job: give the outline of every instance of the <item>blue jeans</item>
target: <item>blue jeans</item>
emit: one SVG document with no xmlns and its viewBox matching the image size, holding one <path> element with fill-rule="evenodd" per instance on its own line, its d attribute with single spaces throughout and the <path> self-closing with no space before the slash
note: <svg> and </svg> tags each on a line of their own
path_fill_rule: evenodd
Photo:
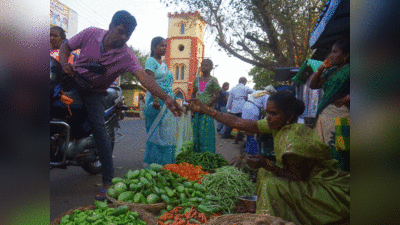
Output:
<svg viewBox="0 0 400 225">
<path fill-rule="evenodd" d="M 217 122 L 217 131 L 219 134 L 222 129 L 224 125 L 225 124 L 220 123 L 222 122 Z M 219 111 L 223 113 L 226 113 L 227 111 L 226 107 L 220 107 L 220 110 Z"/>
<path fill-rule="evenodd" d="M 111 184 L 111 180 L 113 179 L 114 173 L 112 154 L 111 142 L 105 126 L 105 119 L 104 119 L 106 103 L 105 102 L 105 93 L 80 93 L 83 102 L 88 113 L 88 118 L 91 124 L 91 129 L 94 139 L 96 143 L 100 158 L 100 161 L 102 165 L 102 181 L 104 185 Z"/>
<path fill-rule="evenodd" d="M 229 138 L 231 137 L 231 133 L 233 129 L 233 128 L 230 127 L 226 125 L 225 124 L 221 130 L 221 133 L 223 138 Z M 242 114 L 243 113 L 235 113 L 237 114 L 230 113 L 230 114 L 235 116 L 241 118 Z M 244 135 L 240 134 L 239 137 L 240 138 Z"/>
</svg>

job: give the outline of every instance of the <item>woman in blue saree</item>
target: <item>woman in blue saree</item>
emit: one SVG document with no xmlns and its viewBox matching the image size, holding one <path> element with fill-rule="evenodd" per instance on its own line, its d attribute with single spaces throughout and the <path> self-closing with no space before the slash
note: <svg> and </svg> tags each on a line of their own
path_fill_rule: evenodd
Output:
<svg viewBox="0 0 400 225">
<path fill-rule="evenodd" d="M 163 101 L 154 96 L 147 90 L 145 105 L 145 112 L 144 110 L 147 136 L 146 147 L 144 157 L 144 166 L 147 168 L 148 164 L 155 163 L 163 165 L 168 164 L 175 163 L 176 136 L 177 132 L 177 121 L 172 112 L 168 109 Z M 162 61 L 161 57 L 165 55 L 166 51 L 166 42 L 164 38 L 160 37 L 154 37 L 151 43 L 151 55 L 146 61 L 145 66 L 145 70 L 149 75 L 153 76 L 159 86 L 168 94 L 175 99 L 172 89 L 172 85 L 174 81 L 172 73 L 168 69 L 166 63 Z"/>
</svg>

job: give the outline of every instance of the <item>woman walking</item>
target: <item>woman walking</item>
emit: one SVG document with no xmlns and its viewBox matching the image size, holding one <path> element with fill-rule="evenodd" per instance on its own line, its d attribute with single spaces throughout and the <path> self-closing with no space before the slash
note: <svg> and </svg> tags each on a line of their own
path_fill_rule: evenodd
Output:
<svg viewBox="0 0 400 225">
<path fill-rule="evenodd" d="M 147 91 L 146 95 L 145 108 L 144 112 L 147 135 L 146 147 L 144 157 L 144 166 L 146 167 L 152 163 L 157 163 L 162 165 L 175 163 L 176 136 L 177 132 L 177 119 L 173 114 L 166 106 L 164 102 Z M 154 77 L 157 83 L 167 94 L 176 99 L 172 91 L 173 77 L 172 73 L 168 69 L 166 63 L 162 61 L 161 57 L 165 55 L 166 51 L 166 42 L 164 38 L 160 37 L 154 37 L 151 43 L 151 56 L 146 60 L 145 67 L 146 73 Z"/>
<path fill-rule="evenodd" d="M 192 99 L 197 99 L 208 107 L 215 108 L 214 103 L 219 99 L 220 95 L 220 87 L 218 81 L 215 77 L 211 77 L 210 73 L 213 68 L 213 62 L 209 59 L 204 59 L 201 64 L 202 76 L 195 79 L 193 84 L 193 88 Z M 204 152 L 208 152 L 215 153 L 215 130 L 214 119 L 207 115 L 196 111 L 194 117 L 192 121 L 193 127 L 193 133 L 194 151 L 195 153 Z"/>
</svg>

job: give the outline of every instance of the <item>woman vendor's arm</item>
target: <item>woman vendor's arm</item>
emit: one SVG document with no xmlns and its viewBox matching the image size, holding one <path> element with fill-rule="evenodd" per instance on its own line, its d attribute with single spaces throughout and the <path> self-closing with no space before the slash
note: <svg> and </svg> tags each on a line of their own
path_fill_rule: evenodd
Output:
<svg viewBox="0 0 400 225">
<path fill-rule="evenodd" d="M 220 90 L 215 90 L 214 93 L 214 97 L 205 105 L 209 107 L 212 105 L 219 99 L 220 95 Z"/>
<path fill-rule="evenodd" d="M 309 84 L 309 87 L 312 89 L 320 89 L 323 85 L 325 83 L 326 79 L 324 76 L 321 77 L 323 71 L 325 67 L 325 65 L 326 64 L 322 63 L 314 74 L 313 74 Z"/>
<path fill-rule="evenodd" d="M 260 133 L 259 129 L 258 128 L 257 120 L 250 120 L 242 119 L 230 114 L 226 113 L 218 112 L 217 110 L 207 107 L 201 112 L 210 116 L 219 122 L 220 122 L 231 127 L 246 131 L 252 133 Z"/>
<path fill-rule="evenodd" d="M 284 168 L 282 168 L 272 164 L 266 159 L 263 168 L 275 174 L 275 175 L 280 177 L 298 181 L 298 180 L 305 181 L 308 179 L 315 165 L 315 161 L 293 154 L 285 154 L 282 158 L 282 162 L 284 166 Z"/>
</svg>

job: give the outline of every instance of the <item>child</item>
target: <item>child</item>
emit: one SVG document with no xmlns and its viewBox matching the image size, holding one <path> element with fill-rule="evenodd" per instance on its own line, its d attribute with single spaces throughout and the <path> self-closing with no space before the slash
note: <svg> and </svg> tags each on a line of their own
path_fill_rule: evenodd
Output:
<svg viewBox="0 0 400 225">
<path fill-rule="evenodd" d="M 209 59 L 204 59 L 201 64 L 201 68 L 202 76 L 195 79 L 193 84 L 193 88 L 192 99 L 198 99 L 209 108 L 215 108 L 215 102 L 219 99 L 220 93 L 220 87 L 218 81 L 215 77 L 211 77 L 210 73 L 213 68 L 213 62 Z M 195 112 L 192 121 L 193 129 L 194 153 L 204 152 L 208 152 L 215 153 L 215 130 L 214 119 L 207 115 Z"/>
</svg>

